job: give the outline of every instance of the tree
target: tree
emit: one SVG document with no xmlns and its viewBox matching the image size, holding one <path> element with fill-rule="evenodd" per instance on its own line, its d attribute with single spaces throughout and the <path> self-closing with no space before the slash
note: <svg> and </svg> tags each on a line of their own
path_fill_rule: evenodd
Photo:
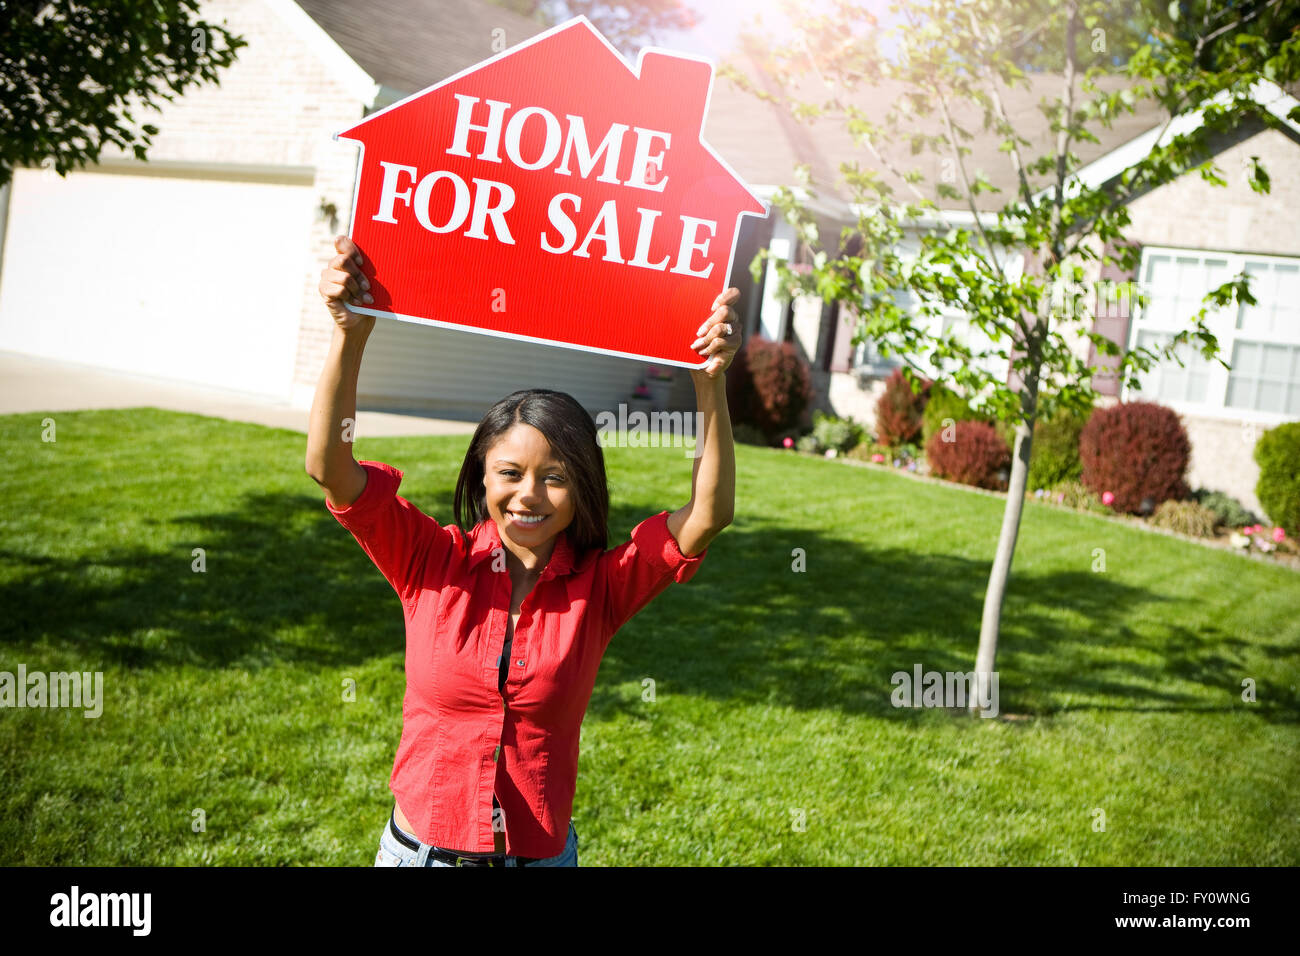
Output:
<svg viewBox="0 0 1300 956">
<path fill-rule="evenodd" d="M 642 46 L 659 42 L 657 38 L 661 30 L 687 30 L 697 25 L 698 16 L 681 0 L 640 0 L 634 3 L 615 3 L 608 0 L 490 0 L 497 5 L 549 26 L 564 22 L 578 15 L 585 15 L 602 34 L 629 59 L 635 59 L 636 51 Z"/>
<path fill-rule="evenodd" d="M 142 161 L 158 128 L 136 122 L 134 111 L 144 108 L 157 110 L 191 86 L 218 81 L 217 71 L 231 64 L 246 41 L 223 28 L 198 18 L 198 0 L 116 0 L 107 4 L 80 3 L 75 0 L 0 0 L 0 121 L 5 131 L 0 144 L 0 187 L 9 182 L 15 165 L 45 166 L 63 174 L 97 161 L 106 144 L 129 150 Z"/>
<path fill-rule="evenodd" d="M 1138 376 L 1185 344 L 1224 364 L 1206 320 L 1209 310 L 1254 301 L 1244 274 L 1210 291 L 1186 328 L 1160 347 L 1124 351 L 1094 330 L 1086 272 L 1107 264 L 1131 275 L 1141 255 L 1125 239 L 1128 200 L 1180 177 L 1196 174 L 1219 186 L 1226 182 L 1213 160 L 1217 140 L 1249 121 L 1280 129 L 1283 123 L 1251 95 L 1261 77 L 1285 86 L 1298 76 L 1300 33 L 1288 30 L 1282 43 L 1270 39 L 1278 24 L 1299 24 L 1298 0 L 1267 0 L 1217 7 L 1219 13 L 1171 24 L 1152 21 L 1148 3 L 1118 13 L 1096 0 L 910 0 L 890 7 L 888 31 L 880 32 L 870 11 L 840 0 L 828 14 L 803 16 L 789 46 L 749 46 L 769 80 L 761 90 L 731 62 L 720 71 L 754 94 L 786 109 L 798 121 L 839 118 L 865 156 L 839 166 L 857 209 L 857 226 L 842 229 L 838 248 L 823 248 L 815 219 L 793 188 L 781 188 L 774 199 L 813 254 L 812 270 L 796 271 L 775 262 L 785 294 L 808 293 L 843 303 L 860 317 L 852 342 L 874 340 L 882 351 L 902 357 L 910 379 L 936 370 L 1004 422 L 1015 426 L 1015 447 L 1003 520 L 986 591 L 975 670 L 984 681 L 994 669 L 1003 602 L 1019 530 L 1035 421 L 1064 407 L 1084 411 L 1097 396 L 1093 378 L 1104 370 L 1078 357 L 1071 343 L 1088 339 L 1101 354 L 1117 357 L 1114 373 L 1121 384 L 1138 385 Z M 1083 182 L 1077 143 L 1099 143 L 1096 131 L 1143 107 L 1163 124 L 1157 146 L 1106 182 Z M 1034 142 L 1006 107 L 1009 90 L 1051 81 L 1057 91 L 1040 102 L 1051 146 L 1032 156 Z M 999 200 L 1000 189 L 971 160 L 975 123 L 998 141 L 1014 195 Z M 964 312 L 974 336 L 936 330 L 943 311 Z M 1268 173 L 1256 161 L 1247 172 L 1253 190 L 1269 192 Z M 904 166 L 898 154 L 931 155 L 938 164 Z M 817 196 L 807 165 L 799 167 L 801 194 Z M 768 250 L 761 250 L 751 267 L 756 277 Z M 1012 372 L 1005 377 L 991 367 L 996 359 Z M 883 101 L 889 106 L 872 110 L 859 104 Z"/>
</svg>

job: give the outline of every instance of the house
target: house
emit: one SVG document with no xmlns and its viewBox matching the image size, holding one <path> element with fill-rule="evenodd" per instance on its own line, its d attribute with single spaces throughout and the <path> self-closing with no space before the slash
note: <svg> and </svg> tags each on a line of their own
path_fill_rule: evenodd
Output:
<svg viewBox="0 0 1300 956">
<path fill-rule="evenodd" d="M 316 287 L 336 234 L 347 231 L 357 172 L 357 149 L 332 137 L 361 119 L 544 31 L 539 24 L 477 0 L 205 0 L 202 15 L 223 22 L 249 42 L 218 85 L 196 88 L 163 109 L 148 163 L 108 154 L 98 166 L 61 178 L 47 170 L 19 169 L 0 201 L 0 350 L 218 387 L 308 408 L 332 333 Z M 1122 306 L 1099 320 L 1098 328 L 1127 348 L 1167 334 L 1214 277 L 1244 269 L 1254 274 L 1257 306 L 1217 319 L 1219 340 L 1233 367 L 1166 367 L 1143 383 L 1151 395 L 1182 413 L 1194 445 L 1190 483 L 1229 492 L 1255 508 L 1253 442 L 1266 427 L 1300 416 L 1300 133 L 1259 127 L 1220 144 L 1218 165 L 1232 172 L 1257 155 L 1272 175 L 1272 194 L 1259 196 L 1236 174 L 1220 189 L 1190 175 L 1132 201 L 1130 236 L 1144 247 L 1139 275 L 1153 301 L 1136 317 Z M 636 361 L 381 319 L 369 341 L 357 393 L 361 405 L 477 420 L 491 403 L 517 388 L 540 386 L 567 390 L 595 414 L 626 400 L 646 370 Z M 753 282 L 747 267 L 759 248 L 801 263 L 808 254 L 782 216 L 743 217 L 729 283 L 740 288 L 745 334 L 794 341 L 813 366 L 818 407 L 870 423 L 889 363 L 866 344 L 853 347 L 851 319 L 816 299 L 779 300 L 771 266 Z M 761 198 L 794 181 L 794 164 L 809 162 L 816 182 L 833 184 L 840 161 L 863 158 L 843 129 L 825 123 L 805 127 L 724 79 L 714 78 L 703 138 Z M 1155 113 L 1121 116 L 1100 142 L 1077 145 L 1091 176 L 1104 176 L 1154 134 Z M 1008 111 L 1037 143 L 1051 134 L 1035 104 L 1060 81 L 1038 76 L 1028 90 L 1008 92 Z M 843 192 L 821 189 L 815 208 L 824 238 L 857 219 Z M 1014 184 L 993 140 L 977 136 L 972 159 L 1007 196 Z M 668 404 L 691 407 L 690 377 L 678 374 Z M 771 83 L 742 51 L 739 65 L 760 83 Z M 880 103 L 898 92 L 878 88 L 867 94 Z M 982 212 L 996 207 L 999 194 L 983 195 Z M 1295 103 L 1279 90 L 1273 108 Z"/>
<path fill-rule="evenodd" d="M 1141 248 L 1141 264 L 1132 276 L 1093 266 L 1089 280 L 1105 298 L 1094 303 L 1095 329 L 1125 349 L 1158 344 L 1189 323 L 1205 292 L 1242 271 L 1250 274 L 1257 304 L 1213 315 L 1208 322 L 1232 371 L 1184 346 L 1178 353 L 1186 368 L 1166 361 L 1142 378 L 1142 392 L 1120 392 L 1114 377 L 1098 376 L 1094 383 L 1105 404 L 1142 398 L 1169 406 L 1181 415 L 1192 443 L 1189 485 L 1228 492 L 1258 512 L 1253 444 L 1271 426 L 1300 417 L 1300 124 L 1287 118 L 1297 99 L 1263 80 L 1255 86 L 1255 100 L 1285 122 L 1281 132 L 1254 120 L 1214 145 L 1214 162 L 1229 175 L 1227 187 L 1217 187 L 1191 174 L 1131 199 L 1126 237 Z M 755 287 L 742 286 L 749 309 L 746 333 L 793 343 L 814 369 L 815 407 L 873 425 L 875 403 L 898 360 L 883 358 L 870 342 L 852 346 L 853 318 L 812 297 L 799 297 L 783 306 L 773 293 L 775 269 L 770 265 Z M 730 123 L 705 132 L 721 152 L 737 157 L 737 167 L 761 196 L 777 182 L 794 182 L 794 164 L 808 161 L 818 194 L 811 205 L 823 243 L 833 248 L 841 227 L 857 224 L 856 210 L 838 183 L 840 162 L 868 161 L 839 124 L 798 125 L 767 104 L 777 136 L 766 136 L 764 152 L 747 164 L 741 141 L 748 135 Z M 1098 133 L 1100 142 L 1072 146 L 1085 163 L 1078 176 L 1089 183 L 1106 183 L 1152 146 L 1166 119 L 1146 104 Z M 979 117 L 969 112 L 954 119 L 976 133 L 969 162 L 1002 191 L 978 196 L 977 211 L 991 213 L 1017 191 L 1012 167 L 998 151 L 998 137 L 980 131 Z M 1027 155 L 1046 153 L 1052 134 L 1037 104 L 1041 98 L 1058 96 L 1061 78 L 1038 75 L 1026 89 L 1003 90 L 1009 118 L 1034 144 Z M 808 263 L 808 252 L 783 217 L 774 214 L 751 238 L 753 251 L 765 246 L 775 256 L 797 263 Z M 724 83 L 714 97 L 712 117 L 745 110 L 743 98 L 757 99 Z M 887 86 L 862 91 L 853 102 L 868 113 L 903 93 Z M 1273 185 L 1267 196 L 1252 191 L 1244 172 L 1256 157 L 1267 169 Z M 774 86 L 750 52 L 744 50 L 734 61 L 760 88 Z M 967 206 L 936 199 L 948 221 L 969 227 L 975 220 Z M 1099 368 L 1117 362 L 1081 337 L 1077 353 Z M 1150 301 L 1139 313 L 1124 288 L 1127 283 L 1138 283 Z M 965 316 L 951 312 L 940 321 L 962 332 Z M 924 153 L 919 159 L 934 173 L 940 160 Z M 817 89 L 799 92 L 800 100 L 817 100 Z"/>
</svg>

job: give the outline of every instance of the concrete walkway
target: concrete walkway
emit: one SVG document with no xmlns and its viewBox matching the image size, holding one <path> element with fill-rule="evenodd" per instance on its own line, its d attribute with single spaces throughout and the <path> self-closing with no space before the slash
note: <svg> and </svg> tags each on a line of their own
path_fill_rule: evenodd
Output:
<svg viewBox="0 0 1300 956">
<path fill-rule="evenodd" d="M 149 406 L 295 430 L 306 434 L 309 410 L 227 391 L 195 386 L 0 351 L 0 414 L 6 414 Z M 422 435 L 472 434 L 477 423 L 390 412 L 358 410 L 356 435 L 368 437 Z"/>
</svg>

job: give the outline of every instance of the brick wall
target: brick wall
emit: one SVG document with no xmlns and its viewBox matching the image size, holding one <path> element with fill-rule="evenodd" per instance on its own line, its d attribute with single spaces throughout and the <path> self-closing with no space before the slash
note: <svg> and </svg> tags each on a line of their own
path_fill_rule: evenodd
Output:
<svg viewBox="0 0 1300 956">
<path fill-rule="evenodd" d="M 1254 491 L 1259 475 L 1259 467 L 1253 459 L 1254 445 L 1267 428 L 1239 420 L 1213 419 L 1185 414 L 1181 416 L 1192 446 L 1191 459 L 1186 478 L 1192 489 L 1203 487 L 1226 492 L 1263 518 L 1264 514 Z"/>
<path fill-rule="evenodd" d="M 1300 256 L 1300 142 L 1283 133 L 1257 125 L 1242 133 L 1214 158 L 1228 185 L 1214 186 L 1193 173 L 1133 201 L 1128 207 L 1132 224 L 1125 234 L 1143 245 L 1160 245 L 1292 256 Z M 1257 155 L 1271 177 L 1271 192 L 1262 196 L 1251 190 L 1245 179 L 1246 161 Z"/>
</svg>

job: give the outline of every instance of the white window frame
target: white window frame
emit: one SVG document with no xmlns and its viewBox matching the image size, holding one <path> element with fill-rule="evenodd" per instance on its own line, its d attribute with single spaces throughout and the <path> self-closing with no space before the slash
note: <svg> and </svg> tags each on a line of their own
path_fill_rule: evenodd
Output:
<svg viewBox="0 0 1300 956">
<path fill-rule="evenodd" d="M 850 362 L 850 370 L 864 377 L 887 377 L 893 369 L 902 366 L 902 361 L 892 356 L 882 356 L 871 340 L 865 340 L 854 347 Z"/>
<path fill-rule="evenodd" d="M 1121 401 L 1145 400 L 1158 402 L 1177 412 L 1200 417 L 1274 425 L 1298 419 L 1294 413 L 1274 412 L 1226 406 L 1229 372 L 1215 359 L 1210 362 L 1205 402 L 1175 401 L 1160 397 L 1156 391 L 1160 362 L 1141 377 L 1146 390 L 1139 392 L 1126 384 L 1121 395 Z M 1300 267 L 1300 257 L 1228 252 L 1210 249 L 1161 246 L 1144 246 L 1137 281 L 1144 282 L 1150 257 L 1158 255 L 1226 260 L 1225 281 L 1241 274 L 1248 262 L 1276 263 Z M 1241 309 L 1240 305 L 1207 314 L 1206 325 L 1218 341 L 1221 359 L 1230 363 L 1239 334 L 1237 324 Z M 1143 310 L 1135 304 L 1129 324 L 1126 349 L 1135 349 L 1141 332 L 1172 333 L 1189 328 L 1192 314 L 1176 316 L 1168 323 L 1153 325 L 1144 320 Z M 1239 337 L 1246 341 L 1265 341 L 1269 344 L 1300 346 L 1300 324 L 1289 334 L 1264 340 L 1242 329 Z M 1258 298 L 1258 288 L 1251 288 Z"/>
<path fill-rule="evenodd" d="M 968 313 L 962 308 L 949 305 L 939 305 L 936 314 L 925 316 L 927 332 L 934 337 L 948 336 L 956 329 L 955 339 L 970 346 L 977 351 L 992 350 L 992 340 L 981 331 L 972 329 Z M 892 370 L 905 364 L 901 358 L 880 356 L 873 344 L 864 342 L 855 347 L 850 368 L 864 376 L 888 375 Z M 1010 281 L 1018 281 L 1023 271 L 1023 257 L 1019 250 L 1003 250 L 999 251 L 1004 258 L 1003 270 Z M 1010 361 L 990 354 L 986 359 L 983 367 L 988 374 L 1004 382 L 1009 379 Z M 913 365 L 929 378 L 945 378 L 930 363 L 927 355 L 911 356 Z M 904 239 L 900 247 L 900 254 L 904 256 L 917 256 L 920 246 L 919 240 L 910 236 Z M 919 319 L 919 305 L 909 292 L 904 292 L 907 300 L 904 304 Z"/>
</svg>

